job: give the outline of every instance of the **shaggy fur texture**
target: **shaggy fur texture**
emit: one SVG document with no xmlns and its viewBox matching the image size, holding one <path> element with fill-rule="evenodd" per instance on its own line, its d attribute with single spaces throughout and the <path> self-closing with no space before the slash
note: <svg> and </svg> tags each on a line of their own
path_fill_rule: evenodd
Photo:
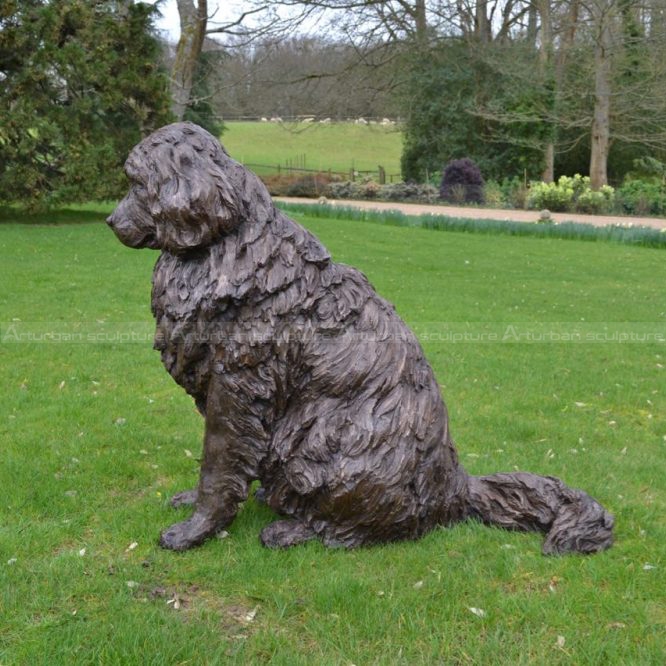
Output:
<svg viewBox="0 0 666 666">
<path fill-rule="evenodd" d="M 231 523 L 253 480 L 260 479 L 266 504 L 283 517 L 262 530 L 261 539 L 266 546 L 285 547 L 317 537 L 327 545 L 348 547 L 418 537 L 435 527 L 472 517 L 514 529 L 540 530 L 548 534 L 543 552 L 598 551 L 611 545 L 613 517 L 585 493 L 569 489 L 557 479 L 522 473 L 470 478 L 460 465 L 449 431 L 447 414 L 435 377 L 415 337 L 388 302 L 379 297 L 360 271 L 334 262 L 318 240 L 275 208 L 259 178 L 231 159 L 215 138 L 194 124 L 180 123 L 159 129 L 132 150 L 125 167 L 132 187 L 108 221 L 123 244 L 162 250 L 153 274 L 152 308 L 157 324 L 155 344 L 169 373 L 193 397 L 206 422 L 199 488 L 175 496 L 174 504 L 194 503 L 193 517 L 162 532 L 161 545 L 181 551 L 199 543 Z"/>
</svg>

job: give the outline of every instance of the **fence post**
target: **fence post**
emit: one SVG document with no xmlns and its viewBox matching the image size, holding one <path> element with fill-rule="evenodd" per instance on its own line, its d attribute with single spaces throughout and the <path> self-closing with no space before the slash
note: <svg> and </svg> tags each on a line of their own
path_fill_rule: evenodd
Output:
<svg viewBox="0 0 666 666">
<path fill-rule="evenodd" d="M 386 173 L 384 168 L 380 165 L 379 167 L 378 165 L 379 177 L 379 184 L 383 185 L 384 184 L 386 183 Z"/>
</svg>

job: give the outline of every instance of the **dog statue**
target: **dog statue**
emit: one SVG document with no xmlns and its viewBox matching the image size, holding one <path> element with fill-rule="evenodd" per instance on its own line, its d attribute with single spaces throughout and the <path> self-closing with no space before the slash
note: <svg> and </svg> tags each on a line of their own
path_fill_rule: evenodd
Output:
<svg viewBox="0 0 666 666">
<path fill-rule="evenodd" d="M 259 538 L 267 547 L 287 547 L 316 538 L 328 546 L 352 547 L 419 537 L 436 527 L 472 518 L 511 529 L 546 532 L 543 553 L 596 552 L 611 546 L 613 517 L 584 492 L 569 488 L 557 479 L 522 472 L 470 477 L 459 463 L 437 381 L 414 334 L 357 269 L 334 262 L 318 239 L 278 210 L 258 177 L 230 158 L 218 141 L 201 127 L 185 122 L 162 127 L 133 148 L 124 167 L 131 187 L 107 222 L 126 246 L 161 250 L 153 273 L 152 310 L 156 320 L 155 344 L 170 375 L 192 396 L 206 423 L 198 489 L 175 495 L 172 504 L 194 504 L 193 516 L 163 531 L 160 542 L 163 547 L 180 551 L 199 544 L 231 523 L 255 480 L 261 481 L 261 495 L 280 518 L 263 529 Z"/>
</svg>

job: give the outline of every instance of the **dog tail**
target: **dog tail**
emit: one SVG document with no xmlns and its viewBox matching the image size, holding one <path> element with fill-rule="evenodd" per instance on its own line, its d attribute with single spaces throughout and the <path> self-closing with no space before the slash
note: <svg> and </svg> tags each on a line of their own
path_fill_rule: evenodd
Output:
<svg viewBox="0 0 666 666">
<path fill-rule="evenodd" d="M 529 473 L 519 472 L 497 474 L 481 477 L 468 476 L 468 516 L 479 519 L 484 523 L 514 530 L 543 532 L 547 535 L 541 551 L 547 555 L 573 552 L 586 553 L 595 553 L 609 548 L 613 541 L 612 533 L 614 517 L 584 491 L 570 488 L 557 478 L 540 476 Z"/>
</svg>

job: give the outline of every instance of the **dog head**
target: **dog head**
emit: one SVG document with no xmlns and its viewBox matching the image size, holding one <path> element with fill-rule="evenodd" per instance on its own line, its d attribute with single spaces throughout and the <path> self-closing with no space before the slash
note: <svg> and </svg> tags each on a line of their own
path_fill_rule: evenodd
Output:
<svg viewBox="0 0 666 666">
<path fill-rule="evenodd" d="M 193 123 L 183 122 L 163 127 L 146 138 L 133 148 L 125 164 L 125 171 L 130 183 L 130 190 L 107 221 L 120 240 L 129 247 L 159 249 L 177 253 L 207 246 L 234 230 L 249 218 L 254 225 L 265 222 L 273 208 L 269 194 L 256 176 L 230 158 L 218 141 L 209 133 Z"/>
</svg>

